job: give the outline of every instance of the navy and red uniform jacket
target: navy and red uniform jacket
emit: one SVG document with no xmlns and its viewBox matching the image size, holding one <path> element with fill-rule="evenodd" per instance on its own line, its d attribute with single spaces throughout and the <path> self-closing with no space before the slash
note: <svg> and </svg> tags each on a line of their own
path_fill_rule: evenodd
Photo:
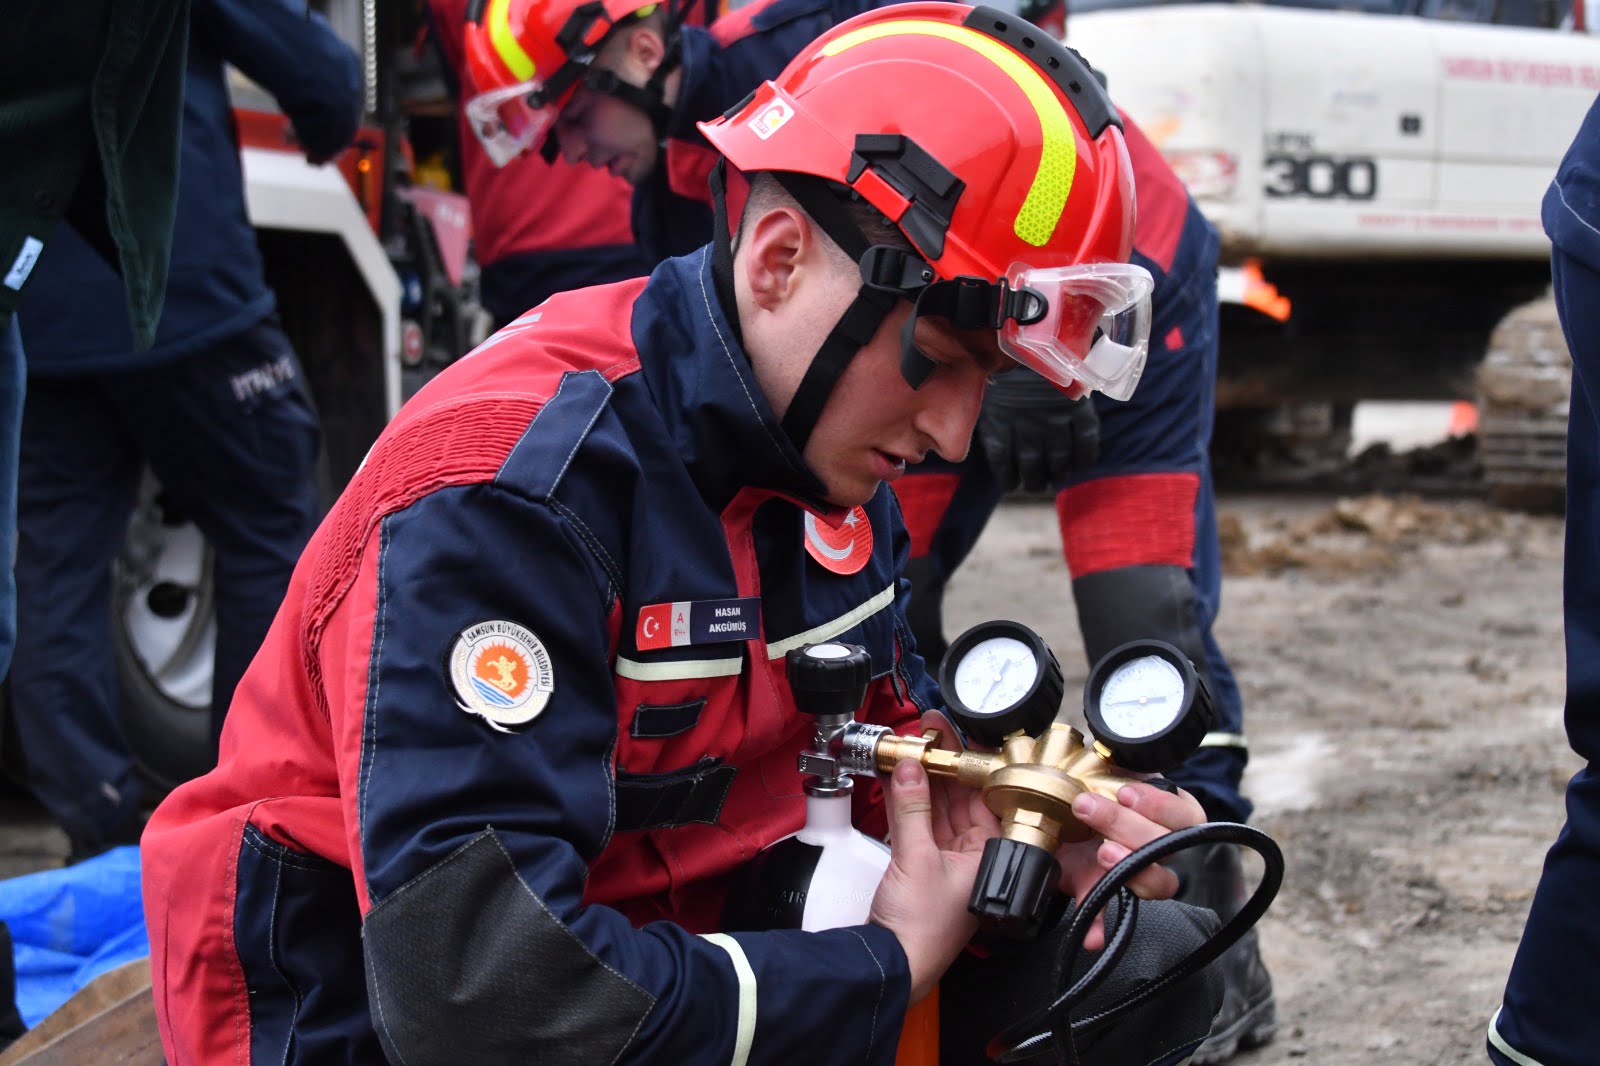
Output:
<svg viewBox="0 0 1600 1066">
<path fill-rule="evenodd" d="M 483 302 L 503 322 L 538 304 L 551 293 L 640 276 L 651 268 L 634 244 L 628 206 L 631 189 L 625 180 L 587 165 L 545 161 L 537 151 L 527 151 L 500 168 L 490 162 L 465 115 L 463 26 L 467 0 L 428 0 L 433 35 L 459 87 L 457 113 L 462 177 L 472 219 L 475 255 L 482 268 Z"/>
<path fill-rule="evenodd" d="M 715 20 L 710 27 L 684 26 L 680 35 L 681 59 L 679 89 L 668 125 L 664 153 L 651 174 L 633 190 L 633 228 L 640 246 L 652 265 L 667 257 L 687 254 L 705 244 L 713 231 L 708 175 L 718 156 L 697 130 L 696 123 L 717 118 L 767 80 L 776 77 L 795 55 L 833 25 L 882 5 L 880 0 L 755 0 Z"/>
<path fill-rule="evenodd" d="M 242 681 L 228 717 L 218 769 L 177 789 L 158 809 L 142 841 L 156 1008 L 170 1063 L 375 1061 L 381 1048 L 394 1062 L 759 1063 L 811 1060 L 818 1041 L 842 1061 L 891 1063 L 910 988 L 906 959 L 893 934 L 880 927 L 717 934 L 730 883 L 759 850 L 801 826 L 804 803 L 795 759 L 810 734 L 786 684 L 785 652 L 834 637 L 867 647 L 876 672 L 864 718 L 910 731 L 933 690 L 903 623 L 905 535 L 886 486 L 864 508 L 872 546 L 855 574 L 832 573 L 806 551 L 807 513 L 843 530 L 847 515 L 806 509 L 820 488 L 768 409 L 713 291 L 707 254 L 667 261 L 651 277 L 552 297 L 427 385 L 385 431 L 305 552 L 267 641 Z M 487 621 L 532 636 L 554 685 L 541 715 L 506 727 L 466 710 L 450 666 L 464 633 Z M 641 650 L 659 605 L 757 599 L 759 627 L 749 639 Z M 860 788 L 858 824 L 882 829 L 881 791 Z"/>
</svg>

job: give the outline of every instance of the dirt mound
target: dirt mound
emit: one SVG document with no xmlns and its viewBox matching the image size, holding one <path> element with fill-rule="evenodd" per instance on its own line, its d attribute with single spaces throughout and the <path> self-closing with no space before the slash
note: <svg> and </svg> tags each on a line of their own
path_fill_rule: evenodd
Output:
<svg viewBox="0 0 1600 1066">
<path fill-rule="evenodd" d="M 1224 572 L 1235 575 L 1274 575 L 1295 569 L 1336 576 L 1393 569 L 1400 554 L 1431 544 L 1467 545 L 1507 535 L 1517 517 L 1472 504 L 1435 504 L 1413 496 L 1375 495 L 1338 499 L 1328 510 L 1308 518 L 1271 520 L 1261 529 L 1249 530 L 1239 516 L 1224 511 L 1218 517 Z"/>
</svg>

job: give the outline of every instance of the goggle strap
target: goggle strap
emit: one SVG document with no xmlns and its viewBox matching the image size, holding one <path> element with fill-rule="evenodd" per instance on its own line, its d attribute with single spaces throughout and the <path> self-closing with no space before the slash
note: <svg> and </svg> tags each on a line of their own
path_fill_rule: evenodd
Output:
<svg viewBox="0 0 1600 1066">
<path fill-rule="evenodd" d="M 859 259 L 861 278 L 866 287 L 891 291 L 895 295 L 909 299 L 936 280 L 935 272 L 917 253 L 888 245 L 872 245 Z"/>
<path fill-rule="evenodd" d="M 648 117 L 658 137 L 664 135 L 672 111 L 665 105 L 660 84 L 653 80 L 643 87 L 635 86 L 623 80 L 611 71 L 591 66 L 583 75 L 584 85 L 591 90 L 611 96 L 636 109 Z"/>
<path fill-rule="evenodd" d="M 868 344 L 895 303 L 896 297 L 883 292 L 862 288 L 830 332 L 808 367 L 782 420 L 782 427 L 797 449 L 803 450 L 832 391 L 859 350 Z"/>
<path fill-rule="evenodd" d="M 1004 279 L 995 281 L 973 276 L 959 276 L 950 280 L 933 282 L 917 300 L 919 312 L 946 318 L 954 328 L 968 330 L 1003 328 L 1006 322 L 1014 320 L 1021 326 L 1041 321 L 1048 309 L 1048 300 L 1041 292 L 1027 287 L 1012 289 Z"/>
</svg>

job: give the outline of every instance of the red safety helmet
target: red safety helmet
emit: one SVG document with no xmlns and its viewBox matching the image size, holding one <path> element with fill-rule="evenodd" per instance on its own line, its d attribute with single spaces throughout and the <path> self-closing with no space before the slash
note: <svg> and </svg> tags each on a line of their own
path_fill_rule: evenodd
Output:
<svg viewBox="0 0 1600 1066">
<path fill-rule="evenodd" d="M 581 81 L 600 91 L 611 93 L 644 110 L 659 127 L 667 115 L 661 96 L 661 83 L 677 62 L 676 33 L 683 14 L 674 0 L 474 0 L 467 6 L 464 45 L 469 92 L 466 113 L 489 158 L 500 167 L 526 150 L 545 146 L 556 116 L 570 99 Z M 613 75 L 592 67 L 594 58 L 614 29 L 660 9 L 668 10 L 668 58 L 643 89 L 622 82 Z"/>
<path fill-rule="evenodd" d="M 863 285 L 857 301 L 882 306 L 873 330 L 897 297 L 915 301 L 917 313 L 945 316 L 958 328 L 994 327 L 1006 352 L 1074 395 L 1091 388 L 1125 399 L 1136 383 L 1147 351 L 1152 278 L 1128 261 L 1134 233 L 1134 190 L 1119 115 L 1082 57 L 1021 18 L 989 8 L 922 1 L 879 8 L 838 25 L 804 49 L 776 79 L 763 83 L 741 107 L 699 128 L 732 166 L 743 172 L 772 172 L 829 235 L 862 264 Z M 840 186 L 866 200 L 900 228 L 921 255 L 869 243 L 841 206 Z M 909 382 L 918 386 L 931 366 L 909 341 L 915 314 L 906 327 L 902 364 Z M 827 395 L 814 390 L 798 417 L 801 443 Z M 843 344 L 838 327 L 828 343 Z"/>
</svg>

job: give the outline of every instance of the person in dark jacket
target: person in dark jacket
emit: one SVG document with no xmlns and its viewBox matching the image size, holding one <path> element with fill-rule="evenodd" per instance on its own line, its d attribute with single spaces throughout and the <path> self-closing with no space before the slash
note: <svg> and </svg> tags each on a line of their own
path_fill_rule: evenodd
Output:
<svg viewBox="0 0 1600 1066">
<path fill-rule="evenodd" d="M 17 452 L 24 382 L 24 351 L 14 312 L 34 268 L 63 216 L 73 217 L 122 276 L 120 298 L 126 302 L 140 349 L 151 345 L 164 290 L 176 193 L 174 181 L 190 0 L 84 0 L 65 18 L 55 0 L 11 0 L 6 9 L 7 30 L 0 38 L 0 205 L 0 562 L 0 660 L 0 677 L 10 664 L 15 631 L 14 588 L 12 580 Z"/>
<path fill-rule="evenodd" d="M 1564 574 L 1567 691 L 1565 722 L 1571 747 L 1586 762 L 1566 787 L 1566 821 L 1548 854 L 1499 1009 L 1488 1027 L 1488 1058 L 1498 1066 L 1576 1066 L 1596 1062 L 1600 1044 L 1600 914 L 1595 907 L 1600 895 L 1600 102 L 1590 110 L 1542 202 L 1543 224 L 1553 244 L 1552 265 L 1556 305 L 1574 365 L 1568 431 L 1566 544 Z"/>
<path fill-rule="evenodd" d="M 13 707 L 31 787 L 67 830 L 77 858 L 135 837 L 139 823 L 139 789 L 118 723 L 114 645 L 110 624 L 111 570 L 147 465 L 161 484 L 165 507 L 194 519 L 212 547 L 217 625 L 212 707 L 213 731 L 218 730 L 234 686 L 263 638 L 319 511 L 312 473 L 320 437 L 294 352 L 277 323 L 244 200 L 242 169 L 224 68 L 230 63 L 275 95 L 309 160 L 326 161 L 350 142 L 359 123 L 361 88 L 356 54 L 295 0 L 197 0 L 192 11 L 176 221 L 167 298 L 151 348 L 138 352 L 116 274 L 76 227 L 64 226 L 37 266 L 19 317 L 31 356 L 19 470 L 18 647 L 12 678 Z"/>
</svg>

